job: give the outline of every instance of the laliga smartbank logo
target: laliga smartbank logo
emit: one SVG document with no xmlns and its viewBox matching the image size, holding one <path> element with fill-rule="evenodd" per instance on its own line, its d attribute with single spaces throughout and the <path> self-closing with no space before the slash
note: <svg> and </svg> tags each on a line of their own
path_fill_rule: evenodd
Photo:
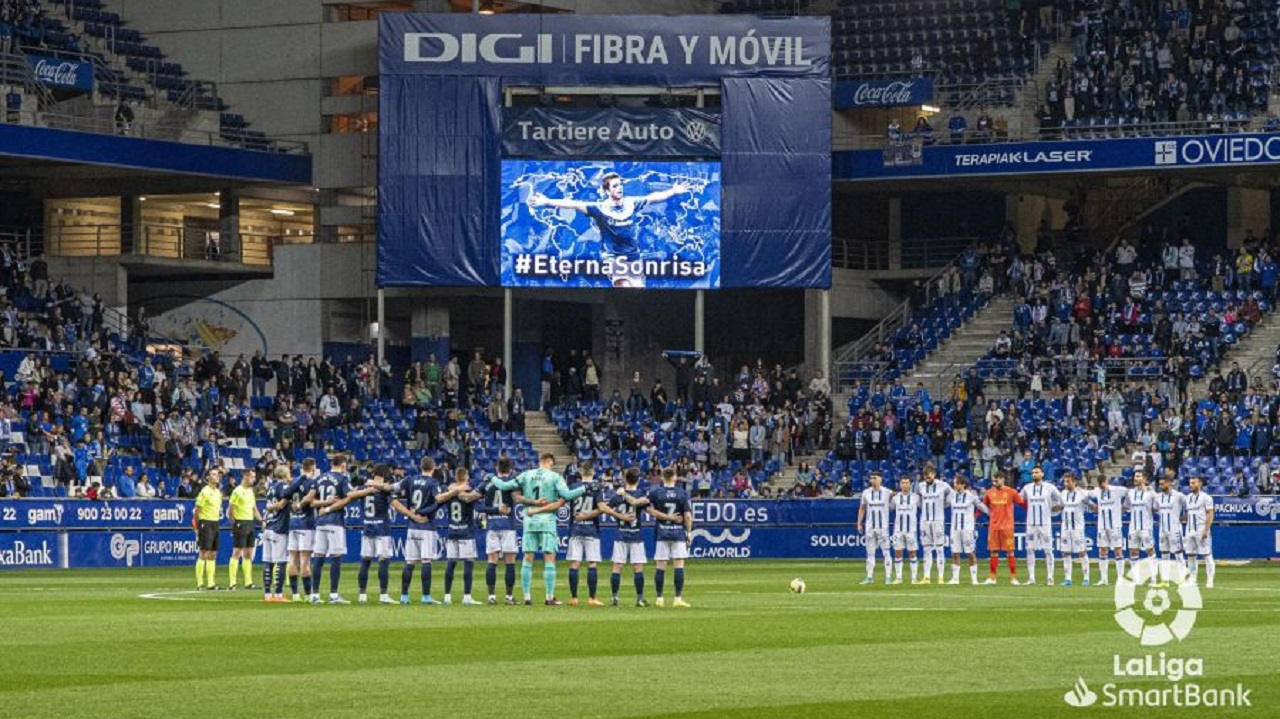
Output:
<svg viewBox="0 0 1280 719">
<path fill-rule="evenodd" d="M 1204 658 L 1177 656 L 1165 651 L 1131 656 L 1113 655 L 1110 680 L 1094 691 L 1083 676 L 1078 676 L 1072 688 L 1063 695 L 1063 701 L 1070 706 L 1080 708 L 1189 708 L 1252 707 L 1251 690 L 1239 683 L 1224 687 L 1208 687 L 1198 682 L 1206 675 Z M 1115 619 L 1119 627 L 1145 647 L 1163 646 L 1182 641 L 1189 636 L 1202 606 L 1202 597 L 1194 579 L 1182 564 L 1171 562 L 1162 567 L 1153 562 L 1135 562 L 1127 576 L 1118 578 L 1114 591 Z M 1151 688 L 1118 684 L 1124 680 L 1149 682 L 1163 680 L 1168 684 Z"/>
<path fill-rule="evenodd" d="M 1151 562 L 1140 562 L 1128 576 L 1121 576 L 1115 586 L 1114 594 L 1117 624 L 1127 633 L 1140 641 L 1143 646 L 1159 646 L 1184 639 L 1190 632 L 1202 607 L 1202 599 L 1199 589 L 1179 562 L 1172 565 L 1170 582 L 1158 582 L 1157 570 Z"/>
</svg>

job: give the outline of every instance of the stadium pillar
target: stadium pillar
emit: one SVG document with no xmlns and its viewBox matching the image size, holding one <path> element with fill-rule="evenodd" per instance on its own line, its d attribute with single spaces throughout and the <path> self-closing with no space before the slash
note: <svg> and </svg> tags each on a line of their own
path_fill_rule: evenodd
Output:
<svg viewBox="0 0 1280 719">
<path fill-rule="evenodd" d="M 221 256 L 230 257 L 242 262 L 242 250 L 240 231 L 239 191 L 232 189 L 222 189 L 219 195 L 219 228 L 220 250 Z"/>
<path fill-rule="evenodd" d="M 804 315 L 805 330 L 804 335 L 805 345 L 804 368 L 810 374 L 821 370 L 826 378 L 831 379 L 831 359 L 832 347 L 830 290 L 809 290 L 805 292 Z"/>
<path fill-rule="evenodd" d="M 1233 248 L 1239 247 L 1250 229 L 1258 237 L 1271 225 L 1270 190 L 1241 187 L 1229 187 L 1227 197 L 1228 245 Z"/>
<path fill-rule="evenodd" d="M 145 254 L 146 250 L 140 241 L 143 215 L 141 206 L 138 196 L 134 195 L 120 196 L 120 219 L 121 231 L 120 240 L 121 244 L 120 253 L 124 255 L 139 253 Z"/>
<path fill-rule="evenodd" d="M 830 290 L 826 289 L 819 292 L 819 351 L 820 367 L 825 377 L 831 382 L 831 368 L 832 344 Z"/>
<path fill-rule="evenodd" d="M 888 219 L 889 223 L 888 230 L 888 269 L 900 269 L 902 264 L 902 202 L 900 197 L 893 197 L 888 200 Z"/>
<path fill-rule="evenodd" d="M 503 347 L 502 351 L 503 365 L 507 369 L 504 391 L 506 397 L 510 397 L 512 393 L 514 369 L 513 340 L 514 325 L 513 320 L 513 307 L 514 303 L 513 290 L 509 287 L 504 289 L 503 326 Z"/>
<path fill-rule="evenodd" d="M 377 324 L 376 351 L 378 364 L 381 368 L 385 358 L 386 315 L 385 310 L 385 290 L 379 286 L 376 297 L 377 303 Z"/>
<path fill-rule="evenodd" d="M 705 290 L 697 290 L 695 294 L 694 317 L 694 350 L 698 352 L 705 352 Z"/>
</svg>

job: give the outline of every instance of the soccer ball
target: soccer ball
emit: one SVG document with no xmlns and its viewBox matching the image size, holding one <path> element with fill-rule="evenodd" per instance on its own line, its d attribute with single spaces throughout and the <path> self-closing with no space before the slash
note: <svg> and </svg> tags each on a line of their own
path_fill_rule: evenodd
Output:
<svg viewBox="0 0 1280 719">
<path fill-rule="evenodd" d="M 803 579 L 796 578 L 790 581 L 789 589 L 792 593 L 799 594 L 805 593 L 807 588 Z"/>
</svg>

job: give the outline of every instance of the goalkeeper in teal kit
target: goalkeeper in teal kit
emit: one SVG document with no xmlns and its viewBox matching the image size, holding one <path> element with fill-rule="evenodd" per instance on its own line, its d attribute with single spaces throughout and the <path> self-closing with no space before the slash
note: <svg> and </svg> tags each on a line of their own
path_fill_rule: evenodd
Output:
<svg viewBox="0 0 1280 719">
<path fill-rule="evenodd" d="M 532 605 L 533 556 L 540 552 L 544 558 L 544 578 L 547 606 L 558 606 L 563 604 L 555 598 L 556 571 L 556 555 L 559 546 L 557 532 L 557 511 L 568 502 L 578 498 L 585 492 L 585 488 L 569 489 L 563 477 L 553 470 L 555 459 L 550 453 L 540 456 L 539 468 L 521 473 L 513 481 L 495 477 L 491 483 L 501 491 L 516 490 L 514 500 L 527 507 L 524 514 L 522 539 L 523 555 L 521 577 L 525 605 Z"/>
</svg>

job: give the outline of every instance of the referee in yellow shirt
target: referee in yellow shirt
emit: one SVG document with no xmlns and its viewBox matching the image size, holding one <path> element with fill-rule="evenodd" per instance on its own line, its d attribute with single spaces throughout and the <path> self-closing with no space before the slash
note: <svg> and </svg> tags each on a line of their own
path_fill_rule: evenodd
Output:
<svg viewBox="0 0 1280 719">
<path fill-rule="evenodd" d="M 240 483 L 231 493 L 228 508 L 229 517 L 232 523 L 233 547 L 228 569 L 229 575 L 229 588 L 233 590 L 237 589 L 236 575 L 237 565 L 241 567 L 246 589 L 254 589 L 252 570 L 252 559 L 255 549 L 255 539 L 254 535 L 255 521 L 261 522 L 262 517 L 256 503 L 256 488 L 257 479 L 255 470 L 249 469 L 243 472 Z"/>
<path fill-rule="evenodd" d="M 197 590 L 218 590 L 215 580 L 216 558 L 218 549 L 219 527 L 222 511 L 223 496 L 219 487 L 221 476 L 219 470 L 211 470 L 206 477 L 205 484 L 196 498 L 194 523 L 197 535 L 199 553 L 196 565 Z"/>
</svg>

